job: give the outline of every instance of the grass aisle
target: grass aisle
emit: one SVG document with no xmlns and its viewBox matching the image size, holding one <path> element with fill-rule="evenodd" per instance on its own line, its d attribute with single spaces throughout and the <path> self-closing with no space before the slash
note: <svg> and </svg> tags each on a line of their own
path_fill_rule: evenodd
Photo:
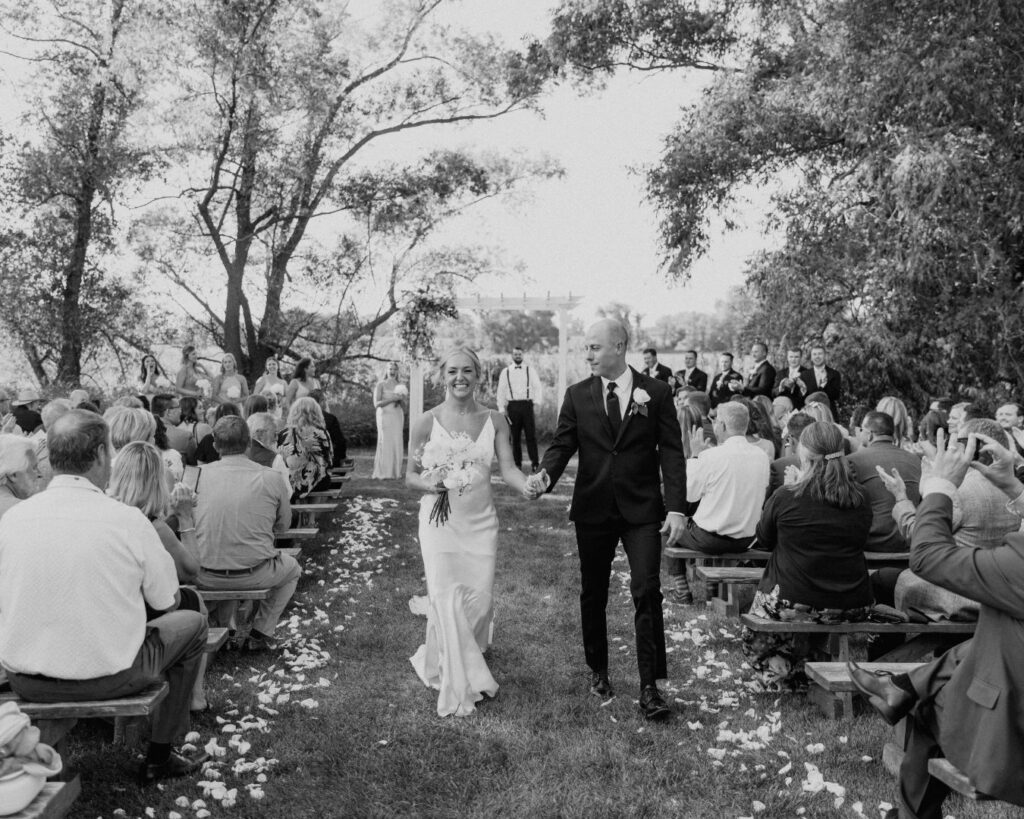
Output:
<svg viewBox="0 0 1024 819">
<path fill-rule="evenodd" d="M 574 538 L 565 513 L 571 486 L 533 505 L 496 486 L 501 529 L 496 586 L 495 642 L 490 666 L 502 689 L 471 718 L 437 718 L 435 693 L 422 687 L 407 660 L 422 640 L 426 620 L 409 613 L 409 597 L 426 592 L 416 537 L 416 500 L 401 482 L 370 482 L 367 457 L 357 458 L 357 475 L 346 487 L 346 500 L 307 561 L 296 605 L 286 613 L 289 649 L 281 655 L 220 654 L 208 673 L 213 711 L 197 720 L 195 742 L 225 751 L 198 782 L 181 781 L 143 794 L 126 783 L 130 753 L 99 742 L 104 730 L 86 728 L 72 745 L 73 760 L 86 774 L 75 816 L 284 817 L 411 816 L 879 817 L 879 803 L 896 801 L 894 783 L 880 765 L 881 747 L 890 732 L 870 714 L 845 722 L 825 722 L 802 698 L 756 693 L 741 659 L 735 623 L 714 620 L 700 606 L 666 607 L 670 680 L 665 690 L 680 712 L 668 725 L 648 725 L 639 717 L 628 576 L 624 557 L 616 561 L 609 618 L 612 653 L 610 674 L 619 696 L 605 707 L 590 696 L 578 628 L 578 570 Z M 947 812 L 958 817 L 1003 816 L 999 808 L 970 806 L 948 801 Z"/>
</svg>

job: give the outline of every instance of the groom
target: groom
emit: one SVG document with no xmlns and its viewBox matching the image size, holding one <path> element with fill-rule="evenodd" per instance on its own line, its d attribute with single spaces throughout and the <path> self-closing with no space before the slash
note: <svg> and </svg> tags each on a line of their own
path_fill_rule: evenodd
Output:
<svg viewBox="0 0 1024 819">
<path fill-rule="evenodd" d="M 542 459 L 541 469 L 531 480 L 535 492 L 550 491 L 574 453 L 579 452 L 579 466 L 569 515 L 576 528 L 582 586 L 580 599 L 585 656 L 592 673 L 591 693 L 607 700 L 614 695 L 609 679 L 606 610 L 612 561 L 621 540 L 630 566 L 630 587 L 635 609 L 636 648 L 641 690 L 639 705 L 648 720 L 668 719 L 670 712 L 657 687 L 656 680 L 667 676 L 660 573 L 661 545 L 660 532 L 668 532 L 670 546 L 682 535 L 684 520 L 681 512 L 686 498 L 685 464 L 679 427 L 669 386 L 626 366 L 629 332 L 620 322 L 608 319 L 591 326 L 586 339 L 586 357 L 593 375 L 566 390 L 553 442 Z M 663 477 L 668 511 L 660 487 Z"/>
</svg>

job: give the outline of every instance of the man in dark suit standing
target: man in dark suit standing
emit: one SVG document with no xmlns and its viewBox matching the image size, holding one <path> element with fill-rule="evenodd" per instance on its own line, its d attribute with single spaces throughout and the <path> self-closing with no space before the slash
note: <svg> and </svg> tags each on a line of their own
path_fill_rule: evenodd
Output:
<svg viewBox="0 0 1024 819">
<path fill-rule="evenodd" d="M 645 366 L 643 374 L 649 377 L 668 383 L 672 375 L 671 369 L 667 366 L 658 362 L 657 357 L 657 351 L 653 348 L 645 348 L 642 353 Z"/>
<path fill-rule="evenodd" d="M 767 361 L 767 346 L 761 342 L 756 342 L 752 345 L 751 352 L 753 359 L 753 365 L 742 390 L 743 395 L 752 398 L 758 395 L 764 395 L 771 399 L 776 377 L 776 369 Z"/>
<path fill-rule="evenodd" d="M 676 374 L 677 378 L 680 382 L 680 386 L 689 386 L 700 392 L 707 392 L 708 378 L 707 373 L 697 368 L 697 352 L 694 350 L 687 350 L 684 354 L 684 368 Z"/>
<path fill-rule="evenodd" d="M 668 532 L 668 545 L 674 545 L 683 531 L 686 481 L 681 435 L 669 386 L 627 367 L 628 331 L 620 322 L 608 318 L 592 326 L 586 337 L 586 357 L 593 376 L 567 388 L 553 441 L 543 456 L 540 472 L 529 480 L 535 491 L 551 490 L 573 455 L 579 452 L 579 464 L 569 516 L 575 525 L 582 582 L 580 601 L 585 656 L 592 673 L 590 692 L 604 699 L 614 696 L 608 675 L 608 649 L 606 611 L 612 561 L 621 540 L 629 563 L 640 685 L 640 708 L 648 720 L 665 720 L 671 713 L 655 683 L 667 676 L 664 628 L 660 582 L 661 533 Z"/>
<path fill-rule="evenodd" d="M 811 348 L 811 359 L 812 367 L 804 372 L 801 379 L 805 386 L 804 395 L 819 391 L 824 392 L 831 402 L 833 414 L 837 414 L 841 403 L 842 385 L 842 376 L 840 372 L 826 365 L 827 356 L 825 348 L 819 344 Z"/>
<path fill-rule="evenodd" d="M 787 352 L 787 368 L 777 372 L 773 393 L 777 397 L 781 396 L 789 398 L 793 405 L 794 409 L 799 410 L 803 407 L 807 389 L 807 383 L 802 379 L 807 370 L 802 365 L 802 351 L 798 348 L 790 348 Z"/>
<path fill-rule="evenodd" d="M 990 437 L 970 435 L 966 449 L 952 439 L 947 449 L 941 430 L 930 472 L 920 483 L 922 499 L 912 537 L 910 568 L 921 577 L 980 603 L 980 613 L 974 637 L 908 673 L 883 678 L 851 664 L 852 681 L 891 725 L 906 716 L 905 753 L 899 770 L 900 816 L 922 819 L 942 819 L 942 803 L 950 788 L 928 774 L 928 759 L 943 756 L 965 774 L 978 793 L 1018 805 L 1024 805 L 1024 779 L 1020 775 L 1020 761 L 1024 754 L 1024 710 L 1018 693 L 1024 688 L 1024 535 L 1011 533 L 995 548 L 973 548 L 955 544 L 952 533 L 953 498 L 968 469 L 974 466 L 1010 499 L 1010 508 L 1021 515 L 1024 486 L 1013 474 L 1014 455 Z M 991 467 L 972 461 L 975 449 L 982 447 L 994 457 Z"/>
<path fill-rule="evenodd" d="M 733 369 L 733 355 L 729 351 L 719 355 L 719 369 L 714 378 L 708 391 L 712 409 L 722 403 L 729 400 L 742 389 L 742 375 Z"/>
</svg>

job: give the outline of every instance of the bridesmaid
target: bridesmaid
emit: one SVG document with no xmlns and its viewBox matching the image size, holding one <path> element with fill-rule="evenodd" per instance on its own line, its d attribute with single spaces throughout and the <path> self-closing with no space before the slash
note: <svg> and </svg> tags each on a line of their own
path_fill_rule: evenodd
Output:
<svg viewBox="0 0 1024 819">
<path fill-rule="evenodd" d="M 288 383 L 280 377 L 280 363 L 276 357 L 271 357 L 266 360 L 264 374 L 259 377 L 256 382 L 253 391 L 254 394 L 261 395 L 265 393 L 273 393 L 278 399 L 284 395 Z"/>
<path fill-rule="evenodd" d="M 293 376 L 287 387 L 285 398 L 285 407 L 290 407 L 296 399 L 308 396 L 313 391 L 320 388 L 319 382 L 315 376 L 315 363 L 309 356 L 300 359 L 294 371 Z"/>
<path fill-rule="evenodd" d="M 182 365 L 176 376 L 176 388 L 180 396 L 199 398 L 203 397 L 203 390 L 197 385 L 200 379 L 212 380 L 206 368 L 198 360 L 198 353 L 194 345 L 188 345 L 182 349 Z"/>
<path fill-rule="evenodd" d="M 232 353 L 227 353 L 222 357 L 221 372 L 214 381 L 212 387 L 212 397 L 214 402 L 218 404 L 226 402 L 243 403 L 249 394 L 248 384 L 245 378 L 238 373 L 236 360 Z"/>
<path fill-rule="evenodd" d="M 151 354 L 147 354 L 142 358 L 139 380 L 141 385 L 138 393 L 149 397 L 158 394 L 166 393 L 170 388 L 170 382 L 156 358 Z"/>
<path fill-rule="evenodd" d="M 401 477 L 403 456 L 403 432 L 407 391 L 398 381 L 399 368 L 396 362 L 390 362 L 387 366 L 383 378 L 374 387 L 373 399 L 376 410 L 377 436 L 377 446 L 372 477 L 376 479 L 392 479 Z"/>
</svg>

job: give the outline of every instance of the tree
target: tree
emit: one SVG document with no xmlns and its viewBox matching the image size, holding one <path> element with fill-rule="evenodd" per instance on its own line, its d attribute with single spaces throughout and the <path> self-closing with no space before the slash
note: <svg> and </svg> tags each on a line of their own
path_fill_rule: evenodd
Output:
<svg viewBox="0 0 1024 819">
<path fill-rule="evenodd" d="M 394 0 L 386 4 L 376 28 L 352 18 L 343 4 L 305 0 L 200 1 L 188 39 L 194 44 L 196 71 L 189 75 L 190 105 L 182 107 L 197 155 L 205 155 L 206 174 L 184 190 L 194 220 L 220 268 L 226 298 L 221 309 L 200 294 L 184 271 L 162 266 L 192 296 L 218 340 L 251 374 L 261 371 L 266 357 L 276 354 L 299 358 L 304 343 L 328 343 L 328 367 L 344 356 L 347 341 L 369 335 L 402 306 L 397 288 L 388 288 L 387 306 L 363 325 L 341 298 L 330 316 L 286 305 L 286 287 L 307 272 L 335 271 L 330 281 L 348 293 L 369 274 L 374 242 L 370 226 L 407 215 L 414 221 L 391 269 L 396 276 L 445 211 L 474 192 L 473 173 L 486 188 L 485 167 L 453 152 L 423 159 L 431 168 L 374 175 L 363 159 L 387 137 L 403 132 L 492 118 L 532 104 L 549 69 L 539 48 L 532 54 L 504 51 L 489 40 L 444 31 L 429 24 L 443 0 Z M 329 217 L 340 212 L 363 218 L 367 231 L 361 238 L 348 226 L 336 247 L 324 252 L 310 238 L 316 219 L 330 231 Z M 448 252 L 435 259 L 434 271 L 473 276 L 480 254 Z M 419 203 L 432 196 L 437 204 L 429 217 L 406 212 L 407 195 Z M 321 269 L 295 270 L 302 248 Z M 454 172 L 450 190 L 439 183 L 442 171 Z M 474 191 L 484 197 L 502 186 L 489 177 L 495 187 Z M 402 233 L 396 225 L 388 240 Z"/>
<path fill-rule="evenodd" d="M 552 311 L 538 310 L 540 311 L 495 311 L 483 313 L 481 333 L 483 340 L 491 351 L 508 355 L 515 346 L 522 347 L 525 351 L 546 352 L 553 348 L 557 348 L 559 341 L 559 329 L 554 322 L 554 315 Z"/>
<path fill-rule="evenodd" d="M 712 217 L 729 219 L 746 185 L 776 185 L 773 212 L 765 225 L 783 237 L 782 246 L 751 261 L 748 280 L 760 303 L 747 331 L 798 344 L 824 337 L 852 382 L 852 393 L 868 400 L 895 389 L 916 400 L 934 393 L 1024 380 L 1022 308 L 1024 257 L 1019 203 L 1024 195 L 1020 78 L 1024 64 L 1024 7 L 995 0 L 965 5 L 948 0 L 846 0 L 826 2 L 750 0 L 721 6 L 720 25 L 733 30 L 745 14 L 749 34 L 728 47 L 728 59 L 742 70 L 717 72 L 702 101 L 687 110 L 648 177 L 649 193 L 663 213 L 662 233 L 673 276 L 684 277 L 692 261 L 707 252 Z M 680 37 L 698 50 L 701 42 L 681 28 L 644 31 L 658 42 Z M 608 53 L 619 54 L 624 46 L 615 43 Z"/>
<path fill-rule="evenodd" d="M 78 384 L 84 357 L 96 355 L 99 344 L 119 352 L 126 344 L 140 346 L 140 306 L 129 297 L 128 283 L 111 278 L 105 266 L 114 242 L 114 208 L 125 185 L 143 180 L 154 167 L 144 147 L 135 144 L 130 120 L 140 103 L 145 46 L 159 23 L 138 1 L 118 0 L 102 4 L 72 4 L 54 1 L 38 4 L 19 4 L 3 10 L 6 34 L 19 52 L 6 55 L 19 65 L 11 70 L 28 93 L 17 144 L 8 143 L 4 152 L 2 190 L 13 209 L 5 215 L 7 239 L 0 255 L 1 319 L 16 336 L 34 374 L 41 383 Z"/>
</svg>

